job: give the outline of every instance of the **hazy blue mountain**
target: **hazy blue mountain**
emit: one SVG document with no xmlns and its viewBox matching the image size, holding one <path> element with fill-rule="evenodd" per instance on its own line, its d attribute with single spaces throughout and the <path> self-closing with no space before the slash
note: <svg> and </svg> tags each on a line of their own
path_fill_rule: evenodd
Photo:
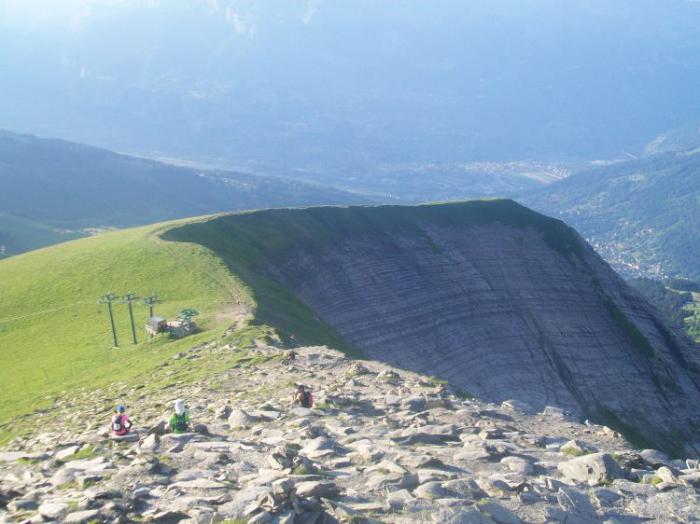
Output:
<svg viewBox="0 0 700 524">
<path fill-rule="evenodd" d="M 595 247 L 618 269 L 627 274 L 648 276 L 683 275 L 698 281 L 700 273 L 700 151 L 658 154 L 644 159 L 619 163 L 577 174 L 521 199 L 524 203 L 547 214 L 562 218 L 591 240 Z"/>
<path fill-rule="evenodd" d="M 644 153 L 648 155 L 652 155 L 667 152 L 688 150 L 700 148 L 700 120 L 683 125 L 660 134 L 645 146 Z"/>
<path fill-rule="evenodd" d="M 4 213 L 0 213 L 0 259 L 11 255 L 78 238 L 85 235 L 84 233 L 62 229 L 30 219 Z"/>
<path fill-rule="evenodd" d="M 64 141 L 43 139 L 0 131 L 0 257 L 79 236 L 82 229 L 131 226 L 169 219 L 233 210 L 320 204 L 344 204 L 368 202 L 369 198 L 333 189 L 284 179 L 221 171 L 204 170 L 170 165 L 150 160 L 121 155 L 105 150 Z"/>
<path fill-rule="evenodd" d="M 374 0 L 180 0 L 171 3 L 152 0 L 26 0 L 0 4 L 0 62 L 1 68 L 0 127 L 65 138 L 127 152 L 193 158 L 221 166 L 265 174 L 277 174 L 401 196 L 411 200 L 500 193 L 457 166 L 464 162 L 527 160 L 561 161 L 611 157 L 638 151 L 662 132 L 700 119 L 696 90 L 700 82 L 700 3 L 683 0 L 455 0 L 383 2 Z M 522 190 L 522 180 L 509 178 L 505 184 Z"/>
</svg>

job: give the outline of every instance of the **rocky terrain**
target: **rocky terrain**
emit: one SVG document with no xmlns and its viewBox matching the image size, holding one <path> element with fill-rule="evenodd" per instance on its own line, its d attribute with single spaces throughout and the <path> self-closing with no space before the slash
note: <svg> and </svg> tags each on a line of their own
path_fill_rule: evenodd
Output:
<svg viewBox="0 0 700 524">
<path fill-rule="evenodd" d="M 173 378 L 169 387 L 153 388 L 146 384 L 116 386 L 108 391 L 87 391 L 60 400 L 51 411 L 33 414 L 38 430 L 29 437 L 18 438 L 0 453 L 0 522 L 137 522 L 246 523 L 414 522 L 503 524 L 553 522 L 586 523 L 697 522 L 700 518 L 700 472 L 697 461 L 672 460 L 658 450 L 637 451 L 611 428 L 577 421 L 562 409 L 551 405 L 538 412 L 519 400 L 492 404 L 470 399 L 441 381 L 371 361 L 352 360 L 324 347 L 296 348 L 296 359 L 272 340 L 241 347 L 224 339 L 179 354 L 164 363 L 158 375 Z M 162 434 L 173 398 L 185 398 L 193 421 L 193 432 L 179 435 Z M 114 404 L 125 402 L 139 436 L 121 440 L 110 439 L 107 426 Z M 236 362 L 193 383 L 175 380 L 177 366 L 213 368 L 213 362 Z M 295 382 L 311 386 L 317 404 L 310 410 L 289 405 Z"/>
</svg>

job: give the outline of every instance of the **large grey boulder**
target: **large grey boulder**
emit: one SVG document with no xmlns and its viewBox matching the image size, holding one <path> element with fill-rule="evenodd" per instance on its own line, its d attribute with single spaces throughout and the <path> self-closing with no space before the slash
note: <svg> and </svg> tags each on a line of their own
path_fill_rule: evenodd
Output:
<svg viewBox="0 0 700 524">
<path fill-rule="evenodd" d="M 565 478 L 578 483 L 586 483 L 592 486 L 610 482 L 615 479 L 621 478 L 625 478 L 625 473 L 610 454 L 600 452 L 578 457 L 571 460 L 559 463 L 557 467 L 560 472 Z"/>
<path fill-rule="evenodd" d="M 401 445 L 422 444 L 438 444 L 458 440 L 459 435 L 456 426 L 450 424 L 446 425 L 430 425 L 414 428 L 408 428 L 392 435 L 391 439 Z"/>
<path fill-rule="evenodd" d="M 218 509 L 218 514 L 225 519 L 243 519 L 246 515 L 247 510 L 257 501 L 271 494 L 271 490 L 269 487 L 253 486 L 241 490 L 235 493 L 231 501 L 221 505 Z"/>
<path fill-rule="evenodd" d="M 431 500 L 445 498 L 454 498 L 454 493 L 448 489 L 444 488 L 442 482 L 432 481 L 420 485 L 415 489 L 413 493 L 417 498 Z"/>
<path fill-rule="evenodd" d="M 340 490 L 336 484 L 332 482 L 318 481 L 307 481 L 305 482 L 296 483 L 295 490 L 297 496 L 308 498 L 333 498 L 340 494 Z"/>
<path fill-rule="evenodd" d="M 157 449 L 159 445 L 159 437 L 155 434 L 149 434 L 140 444 L 140 449 L 147 451 L 153 451 Z"/>
<path fill-rule="evenodd" d="M 45 502 L 39 506 L 38 511 L 40 515 L 44 518 L 48 520 L 56 520 L 60 521 L 68 514 L 69 508 L 68 504 L 61 502 Z"/>
<path fill-rule="evenodd" d="M 668 455 L 661 451 L 654 449 L 645 449 L 640 452 L 641 457 L 646 463 L 652 467 L 657 468 L 661 466 L 667 466 L 671 463 Z"/>
<path fill-rule="evenodd" d="M 233 409 L 230 414 L 228 418 L 228 422 L 229 426 L 233 429 L 246 428 L 250 427 L 256 423 L 261 419 L 252 415 L 241 409 Z"/>
<path fill-rule="evenodd" d="M 311 440 L 299 451 L 311 459 L 316 459 L 333 455 L 335 454 L 335 449 L 336 445 L 334 441 L 322 436 L 316 438 Z"/>
</svg>

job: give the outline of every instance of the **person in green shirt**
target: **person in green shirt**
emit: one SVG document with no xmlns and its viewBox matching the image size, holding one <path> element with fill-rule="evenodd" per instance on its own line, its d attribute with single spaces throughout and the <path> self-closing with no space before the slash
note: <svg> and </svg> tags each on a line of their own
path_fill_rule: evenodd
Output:
<svg viewBox="0 0 700 524">
<path fill-rule="evenodd" d="M 184 401 L 185 400 L 179 399 L 174 402 L 174 407 L 175 411 L 172 416 L 169 422 L 169 428 L 174 433 L 184 433 L 189 431 L 190 427 L 190 421 L 188 413 L 185 408 Z"/>
</svg>

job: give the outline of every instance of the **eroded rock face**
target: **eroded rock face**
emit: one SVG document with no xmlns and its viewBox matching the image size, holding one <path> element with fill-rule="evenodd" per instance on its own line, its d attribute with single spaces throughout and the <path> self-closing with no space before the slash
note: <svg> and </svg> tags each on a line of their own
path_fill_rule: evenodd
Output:
<svg viewBox="0 0 700 524">
<path fill-rule="evenodd" d="M 563 247 L 536 227 L 515 227 L 498 224 L 450 225 L 425 218 L 410 228 L 342 235 L 320 246 L 299 242 L 261 269 L 291 290 L 348 341 L 372 358 L 448 380 L 450 384 L 493 402 L 518 401 L 541 411 L 547 405 L 560 407 L 576 418 L 584 417 L 636 432 L 658 447 L 679 450 L 679 434 L 690 453 L 700 450 L 694 425 L 700 421 L 694 408 L 700 400 L 699 377 L 689 370 L 699 358 L 663 326 L 648 305 L 635 294 L 574 231 L 569 232 L 576 243 Z"/>
</svg>

